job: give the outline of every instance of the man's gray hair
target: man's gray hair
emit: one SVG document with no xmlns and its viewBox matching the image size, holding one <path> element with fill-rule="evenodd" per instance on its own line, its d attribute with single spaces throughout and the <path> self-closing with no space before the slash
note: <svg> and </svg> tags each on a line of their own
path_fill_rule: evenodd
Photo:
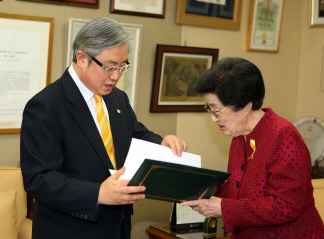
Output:
<svg viewBox="0 0 324 239">
<path fill-rule="evenodd" d="M 104 50 L 114 47 L 126 44 L 128 45 L 128 49 L 130 52 L 131 39 L 127 31 L 123 29 L 119 23 L 114 20 L 109 18 L 103 17 L 91 21 L 84 25 L 78 33 L 73 43 L 73 57 L 72 61 L 75 63 L 77 62 L 76 57 L 76 53 L 79 51 L 86 53 L 90 64 L 92 60 L 91 58 L 99 54 Z"/>
</svg>

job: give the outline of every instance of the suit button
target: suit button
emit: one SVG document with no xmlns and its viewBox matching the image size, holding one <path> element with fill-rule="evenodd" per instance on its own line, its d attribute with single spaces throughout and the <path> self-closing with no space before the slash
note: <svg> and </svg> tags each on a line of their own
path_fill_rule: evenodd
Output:
<svg viewBox="0 0 324 239">
<path fill-rule="evenodd" d="M 124 217 L 123 214 L 119 217 L 118 216 L 118 220 L 122 221 Z"/>
<path fill-rule="evenodd" d="M 80 214 L 80 218 L 83 219 L 83 214 Z"/>
<path fill-rule="evenodd" d="M 89 217 L 86 215 L 84 215 L 84 219 L 87 219 Z"/>
<path fill-rule="evenodd" d="M 71 214 L 74 218 L 75 214 L 73 211 Z"/>
<path fill-rule="evenodd" d="M 239 227 L 235 227 L 234 230 L 234 232 L 236 235 L 241 228 Z"/>
<path fill-rule="evenodd" d="M 77 213 L 76 212 L 75 217 L 79 217 L 79 213 Z"/>
</svg>

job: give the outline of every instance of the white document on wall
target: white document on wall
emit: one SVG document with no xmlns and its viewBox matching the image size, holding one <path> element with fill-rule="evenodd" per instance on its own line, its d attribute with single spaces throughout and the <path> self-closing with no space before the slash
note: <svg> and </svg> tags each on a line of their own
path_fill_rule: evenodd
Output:
<svg viewBox="0 0 324 239">
<path fill-rule="evenodd" d="M 179 156 L 173 154 L 170 148 L 157 144 L 137 139 L 133 138 L 131 144 L 124 166 L 126 167 L 126 172 L 118 179 L 131 179 L 137 171 L 145 159 L 149 159 L 166 162 L 179 164 L 196 167 L 201 167 L 201 156 L 185 152 L 182 152 L 182 157 L 177 157 Z"/>
</svg>

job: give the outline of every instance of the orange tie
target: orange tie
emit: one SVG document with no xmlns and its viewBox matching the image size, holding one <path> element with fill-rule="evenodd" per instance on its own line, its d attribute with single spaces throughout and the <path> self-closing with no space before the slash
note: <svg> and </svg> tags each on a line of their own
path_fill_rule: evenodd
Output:
<svg viewBox="0 0 324 239">
<path fill-rule="evenodd" d="M 115 152 L 113 140 L 109 122 L 107 116 L 104 111 L 103 106 L 102 100 L 102 96 L 94 93 L 94 97 L 96 102 L 95 112 L 96 110 L 97 117 L 102 137 L 102 139 L 109 157 L 113 165 L 114 169 L 117 169 L 116 165 Z"/>
</svg>

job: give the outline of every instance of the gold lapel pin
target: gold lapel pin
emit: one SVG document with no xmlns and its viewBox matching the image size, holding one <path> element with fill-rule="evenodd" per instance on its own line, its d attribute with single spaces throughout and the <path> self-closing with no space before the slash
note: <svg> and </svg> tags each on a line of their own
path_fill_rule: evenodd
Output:
<svg viewBox="0 0 324 239">
<path fill-rule="evenodd" d="M 118 108 L 117 111 L 118 113 L 122 113 L 121 112 Z"/>
</svg>

